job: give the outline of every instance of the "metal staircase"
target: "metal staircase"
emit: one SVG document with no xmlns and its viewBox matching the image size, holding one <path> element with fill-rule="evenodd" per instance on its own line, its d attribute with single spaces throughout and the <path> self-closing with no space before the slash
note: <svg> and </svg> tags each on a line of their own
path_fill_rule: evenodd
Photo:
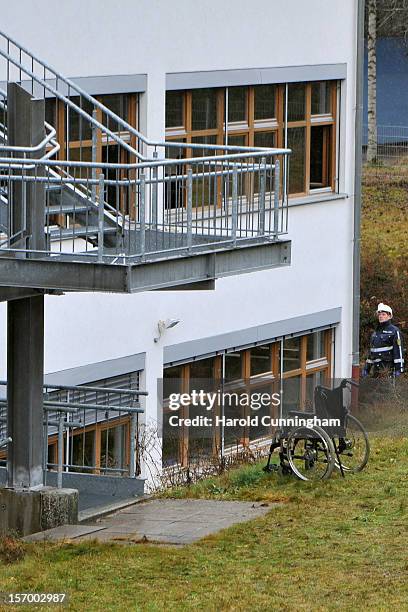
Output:
<svg viewBox="0 0 408 612">
<path fill-rule="evenodd" d="M 206 281 L 221 276 L 290 263 L 290 244 L 281 238 L 287 231 L 287 190 L 289 150 L 201 144 L 150 141 L 134 127 L 5 34 L 0 32 L 0 79 L 8 88 L 0 92 L 0 262 L 4 272 L 0 284 L 23 287 L 39 287 L 44 289 L 134 291 L 148 288 L 146 265 L 151 263 L 152 289 Z M 57 126 L 46 122 L 37 127 L 37 139 L 26 142 L 8 107 L 10 92 L 17 85 L 20 90 L 13 114 L 29 104 L 23 93 L 37 106 L 54 103 L 66 123 L 62 141 Z M 35 238 L 28 220 L 34 208 L 37 219 L 34 223 L 38 230 L 38 215 L 44 219 L 44 235 Z M 102 162 L 97 155 L 103 145 L 115 149 L 116 162 Z M 33 188 L 36 192 L 35 206 L 28 200 Z M 163 266 L 164 261 L 173 268 L 170 276 Z"/>
</svg>

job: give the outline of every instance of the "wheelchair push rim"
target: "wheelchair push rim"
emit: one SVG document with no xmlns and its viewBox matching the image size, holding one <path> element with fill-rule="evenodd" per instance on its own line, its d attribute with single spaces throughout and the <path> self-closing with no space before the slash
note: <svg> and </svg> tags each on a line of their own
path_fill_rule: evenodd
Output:
<svg viewBox="0 0 408 612">
<path fill-rule="evenodd" d="M 325 431 L 318 427 L 309 428 L 303 426 L 295 429 L 288 434 L 286 451 L 289 464 L 294 474 L 300 479 L 306 481 L 315 481 L 324 480 L 330 477 L 335 466 L 335 450 L 331 439 Z"/>
</svg>

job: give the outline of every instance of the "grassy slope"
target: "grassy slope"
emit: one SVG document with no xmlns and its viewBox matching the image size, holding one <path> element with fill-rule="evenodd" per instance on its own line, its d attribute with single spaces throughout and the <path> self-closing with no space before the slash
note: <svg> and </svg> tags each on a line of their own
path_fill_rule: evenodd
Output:
<svg viewBox="0 0 408 612">
<path fill-rule="evenodd" d="M 408 255 L 408 176 L 404 179 L 384 171 L 373 170 L 366 167 L 364 174 L 363 186 L 362 241 L 361 245 L 363 257 L 370 257 L 378 251 L 378 247 L 382 247 L 392 260 L 398 259 L 407 261 Z"/>
<path fill-rule="evenodd" d="M 365 168 L 363 179 L 363 199 L 361 245 L 361 335 L 362 358 L 366 355 L 369 336 L 376 323 L 375 312 L 377 303 L 381 301 L 392 304 L 395 314 L 395 322 L 401 327 L 406 347 L 408 343 L 408 179 L 408 166 L 394 166 L 396 167 L 375 169 Z"/>
<path fill-rule="evenodd" d="M 174 491 L 177 496 L 194 496 L 215 499 L 237 499 L 286 502 L 262 518 L 231 528 L 188 547 L 168 547 L 145 544 L 126 546 L 89 543 L 42 544 L 28 547 L 25 559 L 11 565 L 0 566 L 0 591 L 69 591 L 71 599 L 70 609 L 106 610 L 295 610 L 353 610 L 373 609 L 377 610 L 408 609 L 408 561 L 406 549 L 408 538 L 408 516 L 407 477 L 408 439 L 375 442 L 369 467 L 361 474 L 342 480 L 338 475 L 325 483 L 314 486 L 274 474 L 265 474 L 259 465 L 246 466 L 221 477 L 204 481 L 188 489 Z"/>
</svg>

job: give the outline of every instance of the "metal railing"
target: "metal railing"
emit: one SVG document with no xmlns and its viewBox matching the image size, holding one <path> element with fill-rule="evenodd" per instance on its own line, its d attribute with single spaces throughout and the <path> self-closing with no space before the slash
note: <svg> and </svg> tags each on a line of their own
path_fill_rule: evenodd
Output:
<svg viewBox="0 0 408 612">
<path fill-rule="evenodd" d="M 0 193 L 2 205 L 0 247 L 2 253 L 19 251 L 40 257 L 60 256 L 106 263 L 134 262 L 238 246 L 242 243 L 275 240 L 287 231 L 288 214 L 287 185 L 289 172 L 288 149 L 150 141 L 133 126 L 5 34 L 0 32 L 0 75 L 7 83 L 16 81 L 36 98 L 43 98 L 54 113 L 53 119 L 47 122 L 48 136 L 35 147 L 14 147 L 7 143 L 7 100 L 4 92 L 0 92 L 3 104 L 0 114 Z M 45 248 L 31 249 L 29 240 L 17 241 L 30 233 L 25 225 L 13 234 L 13 194 L 17 182 L 22 193 L 24 216 L 28 205 L 24 198 L 32 182 L 44 185 L 46 196 L 45 212 Z M 64 117 L 64 132 L 54 129 L 58 123 L 57 114 Z M 34 150 L 40 159 L 33 159 Z"/>
<path fill-rule="evenodd" d="M 47 479 L 47 470 L 57 471 L 57 487 L 62 488 L 63 472 L 76 472 L 109 475 L 135 477 L 140 473 L 139 417 L 144 411 L 140 406 L 140 397 L 146 396 L 148 392 L 135 389 L 119 389 L 106 387 L 84 386 L 69 386 L 44 384 L 44 410 L 43 433 L 44 454 L 43 459 L 44 485 Z M 7 420 L 7 399 L 0 399 L 0 432 L 1 446 L 5 447 L 13 441 L 6 436 Z M 0 463 L 6 464 L 6 453 L 3 447 Z M 1 381 L 1 385 L 6 385 L 6 381 Z"/>
<path fill-rule="evenodd" d="M 377 136 L 377 148 L 376 157 L 373 165 L 381 166 L 382 165 L 388 166 L 395 165 L 408 165 L 408 126 L 392 126 L 378 125 L 376 130 Z M 363 152 L 366 152 L 368 137 L 368 125 L 363 125 Z"/>
</svg>

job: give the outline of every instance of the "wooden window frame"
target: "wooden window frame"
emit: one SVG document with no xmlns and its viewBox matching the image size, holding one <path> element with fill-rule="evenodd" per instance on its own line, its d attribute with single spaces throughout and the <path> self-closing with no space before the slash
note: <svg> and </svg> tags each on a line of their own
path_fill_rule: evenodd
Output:
<svg viewBox="0 0 408 612">
<path fill-rule="evenodd" d="M 330 113 L 321 115 L 311 115 L 312 81 L 305 83 L 305 119 L 297 121 L 288 121 L 285 127 L 285 96 L 286 84 L 275 84 L 275 116 L 269 120 L 255 120 L 255 95 L 256 85 L 247 86 L 247 113 L 246 122 L 228 123 L 225 114 L 225 97 L 227 88 L 217 88 L 218 95 L 217 108 L 217 128 L 206 130 L 192 130 L 192 90 L 184 90 L 184 109 L 185 117 L 184 130 L 177 128 L 170 128 L 166 130 L 166 141 L 177 141 L 182 139 L 189 143 L 194 138 L 217 135 L 217 145 L 225 142 L 225 137 L 238 136 L 246 136 L 248 146 L 254 146 L 255 133 L 268 132 L 276 133 L 276 147 L 280 148 L 284 147 L 286 129 L 305 128 L 305 173 L 302 191 L 288 194 L 290 198 L 302 197 L 323 191 L 335 191 L 336 186 L 337 148 L 337 125 L 338 121 L 337 106 L 337 96 L 338 80 L 329 81 L 330 85 Z M 311 128 L 315 126 L 330 126 L 330 151 L 327 145 L 326 155 L 330 154 L 329 178 L 327 187 L 310 189 L 311 132 Z M 186 157 L 192 157 L 193 149 L 186 149 Z M 248 194 L 251 188 L 249 184 L 245 187 Z M 221 207 L 221 199 L 219 198 L 217 205 Z"/>
<path fill-rule="evenodd" d="M 101 464 L 101 433 L 104 430 L 112 429 L 118 426 L 125 425 L 126 427 L 125 444 L 125 465 L 130 466 L 130 420 L 131 420 L 129 416 L 124 416 L 97 423 L 92 423 L 84 427 L 76 428 L 72 429 L 70 435 L 71 441 L 73 436 L 82 435 L 93 431 L 95 432 L 94 443 L 94 468 L 90 468 L 85 473 L 99 474 L 104 471 L 104 467 Z M 58 451 L 58 435 L 54 434 L 48 437 L 48 447 L 52 446 L 55 460 L 54 463 L 57 463 Z M 64 447 L 66 443 L 66 432 L 64 432 Z"/>
</svg>

